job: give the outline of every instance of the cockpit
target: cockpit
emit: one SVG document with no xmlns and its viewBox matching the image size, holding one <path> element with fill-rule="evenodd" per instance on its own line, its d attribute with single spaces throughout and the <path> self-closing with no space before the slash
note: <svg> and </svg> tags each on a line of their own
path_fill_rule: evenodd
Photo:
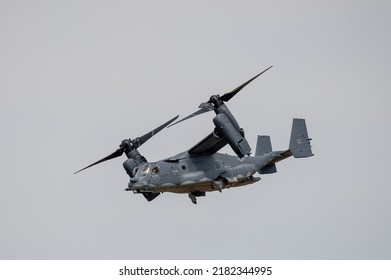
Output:
<svg viewBox="0 0 391 280">
<path fill-rule="evenodd" d="M 159 166 L 156 164 L 147 164 L 138 169 L 136 176 L 146 176 L 150 174 L 159 174 L 160 170 Z"/>
</svg>

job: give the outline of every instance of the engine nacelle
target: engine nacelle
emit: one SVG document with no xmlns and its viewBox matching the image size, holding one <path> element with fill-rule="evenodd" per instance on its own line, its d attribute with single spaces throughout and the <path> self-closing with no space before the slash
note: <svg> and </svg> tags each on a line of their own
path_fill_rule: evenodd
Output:
<svg viewBox="0 0 391 280">
<path fill-rule="evenodd" d="M 123 161 L 123 166 L 126 171 L 127 174 L 132 178 L 133 178 L 135 174 L 133 172 L 136 166 L 137 167 L 139 164 L 132 158 L 128 158 L 124 163 Z"/>
<path fill-rule="evenodd" d="M 237 155 L 241 158 L 251 153 L 251 149 L 247 141 L 244 137 L 244 132 L 236 128 L 236 127 L 225 114 L 221 113 L 217 114 L 213 121 L 219 134 L 225 138 L 231 147 Z"/>
</svg>

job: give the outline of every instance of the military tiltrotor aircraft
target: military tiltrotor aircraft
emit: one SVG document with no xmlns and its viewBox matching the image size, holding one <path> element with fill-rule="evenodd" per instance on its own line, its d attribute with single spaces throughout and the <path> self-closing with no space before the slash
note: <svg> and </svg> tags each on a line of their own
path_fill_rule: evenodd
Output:
<svg viewBox="0 0 391 280">
<path fill-rule="evenodd" d="M 177 122 L 173 123 L 178 117 L 177 116 L 141 137 L 123 140 L 118 149 L 106 157 L 74 173 L 75 174 L 94 165 L 120 156 L 125 153 L 127 160 L 122 164 L 130 178 L 126 191 L 133 191 L 133 193 L 141 193 L 150 202 L 163 192 L 186 193 L 195 205 L 198 197 L 205 196 L 207 192 L 215 191 L 252 184 L 260 180 L 254 173 L 269 174 L 277 172 L 276 163 L 289 157 L 301 158 L 313 156 L 306 126 L 305 120 L 296 118 L 293 121 L 289 149 L 281 151 L 272 151 L 270 136 L 258 136 L 255 156 L 250 156 L 251 149 L 245 137 L 244 131 L 239 125 L 225 103 L 256 78 L 271 68 L 271 66 L 233 90 L 223 95 L 212 95 L 208 101 L 201 104 L 199 110 Z M 211 133 L 188 150 L 171 157 L 155 162 L 149 162 L 139 153 L 138 148 L 149 139 L 164 128 L 178 123 L 198 115 L 213 110 L 217 115 L 212 119 L 215 127 Z M 236 156 L 219 153 L 217 152 L 228 144 L 236 154 Z"/>
</svg>

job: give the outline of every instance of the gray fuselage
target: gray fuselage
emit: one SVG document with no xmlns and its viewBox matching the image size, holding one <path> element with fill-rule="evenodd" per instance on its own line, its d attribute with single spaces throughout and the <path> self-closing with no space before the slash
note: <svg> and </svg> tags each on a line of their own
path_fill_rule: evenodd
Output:
<svg viewBox="0 0 391 280">
<path fill-rule="evenodd" d="M 186 153 L 180 154 L 175 161 L 165 160 L 153 163 L 146 163 L 139 167 L 134 177 L 130 181 L 128 187 L 135 192 L 165 192 L 182 193 L 220 191 L 224 188 L 236 187 L 253 183 L 259 181 L 260 177 L 252 177 L 255 173 L 269 162 L 273 157 L 274 152 L 260 156 L 250 157 L 250 156 L 240 159 L 236 156 L 218 153 L 212 155 L 191 157 Z"/>
</svg>

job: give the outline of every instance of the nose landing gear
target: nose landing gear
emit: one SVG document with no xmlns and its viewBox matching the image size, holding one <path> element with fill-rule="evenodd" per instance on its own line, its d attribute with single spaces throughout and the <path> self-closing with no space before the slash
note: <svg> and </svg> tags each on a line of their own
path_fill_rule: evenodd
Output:
<svg viewBox="0 0 391 280">
<path fill-rule="evenodd" d="M 206 196 L 205 192 L 201 192 L 197 191 L 198 192 L 192 192 L 188 194 L 188 195 L 191 200 L 193 204 L 197 204 L 197 197 Z"/>
</svg>

